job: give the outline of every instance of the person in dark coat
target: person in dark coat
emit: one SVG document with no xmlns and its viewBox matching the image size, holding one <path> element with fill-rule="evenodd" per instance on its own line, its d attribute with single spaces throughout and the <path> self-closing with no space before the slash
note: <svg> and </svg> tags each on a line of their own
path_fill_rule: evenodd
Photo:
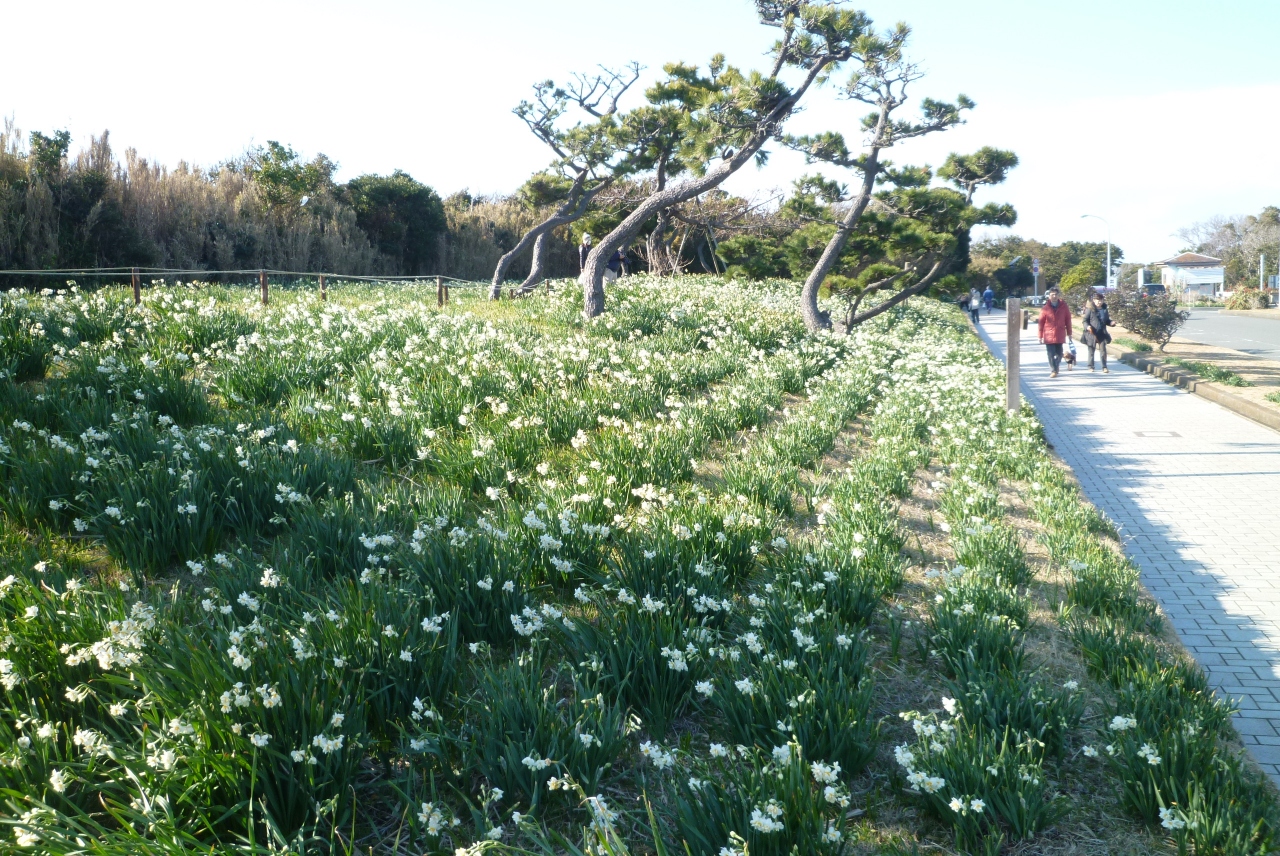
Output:
<svg viewBox="0 0 1280 856">
<path fill-rule="evenodd" d="M 1094 372 L 1095 350 L 1100 351 L 1102 371 L 1108 374 L 1107 361 L 1107 344 L 1111 342 L 1111 336 L 1107 328 L 1116 324 L 1110 317 L 1105 298 L 1102 294 L 1095 292 L 1084 312 L 1082 321 L 1084 329 L 1081 340 L 1089 349 L 1089 369 Z"/>
<path fill-rule="evenodd" d="M 995 296 L 994 292 L 990 285 L 988 285 L 982 294 L 983 304 L 989 316 L 992 312 Z"/>
<path fill-rule="evenodd" d="M 607 262 L 605 277 L 605 282 L 612 282 L 625 274 L 625 254 L 622 249 L 617 249 Z"/>
<path fill-rule="evenodd" d="M 588 233 L 584 233 L 579 247 L 580 274 L 585 268 L 585 264 L 592 248 L 592 236 Z"/>
<path fill-rule="evenodd" d="M 1048 299 L 1042 308 L 1037 322 L 1039 330 L 1039 341 L 1045 345 L 1051 370 L 1051 377 L 1058 377 L 1059 366 L 1063 358 L 1063 345 L 1071 340 L 1072 332 L 1072 318 L 1070 309 L 1061 298 L 1059 290 L 1055 287 L 1050 289 L 1047 294 Z"/>
</svg>

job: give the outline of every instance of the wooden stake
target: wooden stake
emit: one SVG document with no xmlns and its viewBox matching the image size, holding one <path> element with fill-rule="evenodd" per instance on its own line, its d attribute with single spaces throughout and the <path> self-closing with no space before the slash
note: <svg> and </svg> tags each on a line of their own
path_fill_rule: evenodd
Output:
<svg viewBox="0 0 1280 856">
<path fill-rule="evenodd" d="M 260 270 L 259 274 L 261 293 L 261 301 L 263 306 L 268 305 L 268 285 L 267 276 L 265 270 Z"/>
<path fill-rule="evenodd" d="M 320 299 L 323 301 L 327 301 L 326 279 L 324 274 L 320 274 L 319 278 L 320 292 Z"/>
<path fill-rule="evenodd" d="M 139 305 L 141 297 L 140 294 L 140 281 L 138 268 L 134 267 L 132 270 L 132 286 L 135 305 Z"/>
<path fill-rule="evenodd" d="M 1006 326 L 1007 410 L 1012 416 L 1020 412 L 1020 342 L 1023 325 L 1023 315 L 1020 298 L 1007 298 L 1006 303 L 1007 322 Z"/>
</svg>

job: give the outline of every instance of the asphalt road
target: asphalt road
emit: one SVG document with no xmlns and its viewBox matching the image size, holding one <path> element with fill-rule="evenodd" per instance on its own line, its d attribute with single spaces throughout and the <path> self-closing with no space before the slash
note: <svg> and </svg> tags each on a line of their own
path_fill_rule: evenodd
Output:
<svg viewBox="0 0 1280 856">
<path fill-rule="evenodd" d="M 1274 360 L 1280 360 L 1280 319 L 1270 318 L 1251 318 L 1233 315 L 1223 315 L 1214 309 L 1192 309 L 1190 318 L 1183 327 L 1178 330 L 1177 336 L 1200 343 L 1228 348 Z"/>
</svg>

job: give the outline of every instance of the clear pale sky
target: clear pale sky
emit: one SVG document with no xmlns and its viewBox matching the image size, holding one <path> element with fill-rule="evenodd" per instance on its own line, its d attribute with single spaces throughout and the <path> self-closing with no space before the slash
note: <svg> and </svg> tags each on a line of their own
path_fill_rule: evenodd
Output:
<svg viewBox="0 0 1280 856">
<path fill-rule="evenodd" d="M 7 3 L 5 72 L 0 77 L 0 111 L 25 131 L 70 129 L 75 149 L 106 128 L 119 155 L 127 146 L 160 163 L 212 164 L 270 139 L 287 143 L 308 156 L 322 151 L 340 163 L 339 178 L 401 168 L 445 194 L 464 188 L 480 193 L 510 191 L 549 159 L 510 111 L 536 81 L 637 59 L 655 76 L 667 61 L 703 62 L 717 51 L 743 67 L 760 67 L 776 31 L 758 26 L 750 0 L 652 0 L 630 3 L 572 0 L 285 2 L 274 0 Z M 1080 214 L 1103 215 L 1129 260 L 1157 260 L 1180 249 L 1175 230 L 1211 216 L 1251 213 L 1280 200 L 1280 3 L 1273 0 L 1077 0 L 1051 3 L 1040 0 L 869 0 L 859 5 L 884 27 L 902 19 L 913 27 L 912 54 L 928 73 L 914 93 L 949 98 L 962 91 L 979 104 L 965 127 L 895 150 L 895 162 L 939 164 L 947 153 L 991 145 L 1015 150 L 1023 161 L 1009 181 L 979 199 L 1011 201 L 1021 214 L 1015 233 L 1051 242 L 1104 239 L 1104 226 Z M 834 128 L 854 134 L 861 111 L 825 88 L 790 127 L 798 132 Z M 762 171 L 749 166 L 725 187 L 747 195 L 785 188 L 806 169 L 799 157 L 779 152 Z"/>
</svg>

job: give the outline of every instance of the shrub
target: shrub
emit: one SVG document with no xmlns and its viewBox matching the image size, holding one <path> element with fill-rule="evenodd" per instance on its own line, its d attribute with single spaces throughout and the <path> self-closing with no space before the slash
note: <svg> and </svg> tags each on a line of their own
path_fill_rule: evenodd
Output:
<svg viewBox="0 0 1280 856">
<path fill-rule="evenodd" d="M 1270 305 L 1269 293 L 1257 288 L 1239 288 L 1225 301 L 1224 308 L 1231 310 L 1242 310 L 1267 309 Z"/>
<path fill-rule="evenodd" d="M 1119 324 L 1148 340 L 1156 343 L 1161 351 L 1176 332 L 1190 316 L 1189 312 L 1179 309 L 1177 303 L 1165 293 L 1146 294 L 1135 285 L 1121 285 L 1114 293 L 1110 303 L 1112 315 Z"/>
</svg>

